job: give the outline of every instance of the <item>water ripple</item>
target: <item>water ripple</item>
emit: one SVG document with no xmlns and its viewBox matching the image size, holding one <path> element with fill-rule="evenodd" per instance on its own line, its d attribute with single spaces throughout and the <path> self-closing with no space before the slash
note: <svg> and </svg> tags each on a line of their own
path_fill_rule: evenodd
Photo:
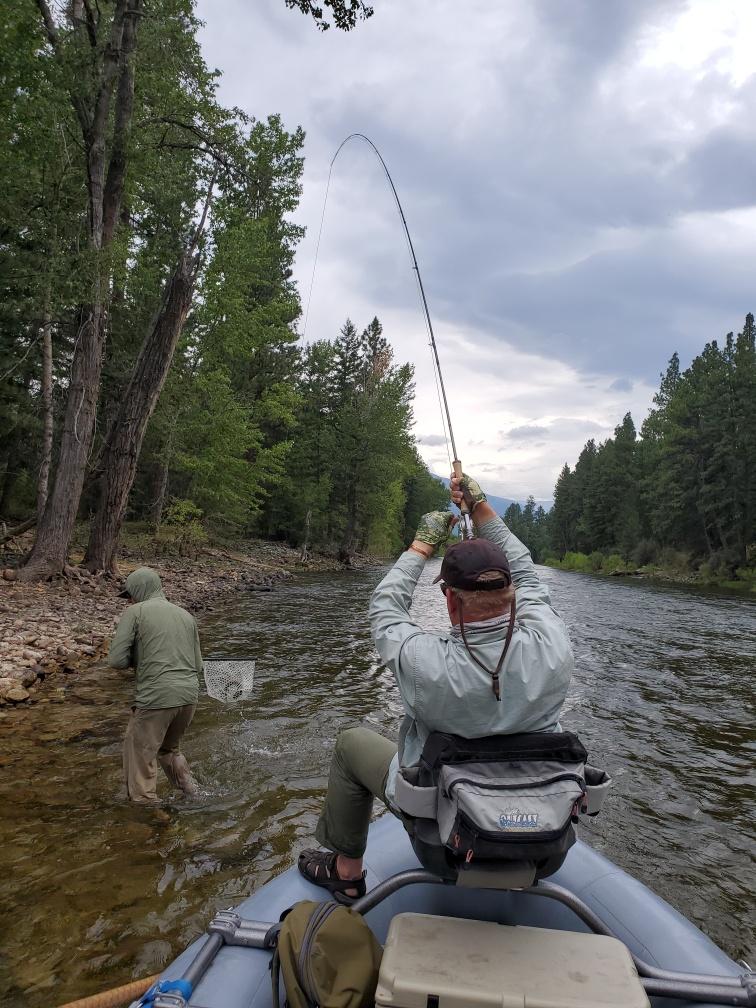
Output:
<svg viewBox="0 0 756 1008">
<path fill-rule="evenodd" d="M 0 757 L 0 902 L 6 909 L 0 976 L 0 1004 L 8 1008 L 43 1008 L 157 971 L 204 929 L 213 912 L 238 901 L 291 863 L 297 850 L 312 840 L 335 737 L 341 729 L 361 721 L 393 737 L 402 715 L 394 679 L 377 663 L 366 621 L 367 601 L 378 572 L 309 576 L 270 595 L 249 595 L 202 621 L 205 652 L 257 656 L 254 698 L 235 708 L 202 698 L 184 747 L 203 787 L 198 801 L 188 804 L 169 797 L 167 823 L 123 801 L 119 750 L 131 691 L 128 677 L 103 669 L 70 685 L 65 703 L 52 701 L 15 714 Z M 690 917 L 733 957 L 756 958 L 756 940 L 748 924 L 754 888 L 754 660 L 756 656 L 756 605 L 742 600 L 543 569 L 555 603 L 570 627 L 577 665 L 563 717 L 564 725 L 579 732 L 596 762 L 607 766 L 616 781 L 605 812 L 582 829 L 584 837 Z M 447 627 L 444 602 L 432 580 L 438 566 L 430 563 L 415 596 L 415 616 L 428 630 Z"/>
</svg>

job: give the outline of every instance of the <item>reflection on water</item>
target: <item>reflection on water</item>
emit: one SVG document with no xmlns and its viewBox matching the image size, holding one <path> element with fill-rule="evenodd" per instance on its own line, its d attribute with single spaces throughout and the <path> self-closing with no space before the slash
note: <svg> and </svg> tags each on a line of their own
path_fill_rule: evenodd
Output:
<svg viewBox="0 0 756 1008">
<path fill-rule="evenodd" d="M 239 707 L 222 706 L 203 696 L 184 747 L 204 790 L 195 804 L 168 799 L 165 818 L 125 804 L 121 794 L 120 747 L 131 691 L 128 677 L 105 669 L 74 680 L 64 694 L 0 720 L 0 905 L 4 907 L 0 943 L 0 1006 L 43 1008 L 155 972 L 203 930 L 216 909 L 232 905 L 292 862 L 295 850 L 311 840 L 337 731 L 360 720 L 393 736 L 402 710 L 392 678 L 377 665 L 365 619 L 367 599 L 379 575 L 374 571 L 310 576 L 267 596 L 251 595 L 203 621 L 203 642 L 207 653 L 256 656 L 255 699 Z M 754 659 L 756 655 L 756 608 L 751 602 L 542 569 L 554 601 L 570 626 L 577 666 L 562 722 L 580 733 L 594 759 L 611 770 L 616 785 L 607 809 L 582 832 L 590 842 L 664 896 L 735 957 L 756 958 L 756 940 L 748 926 L 753 894 Z M 431 564 L 416 594 L 416 616 L 427 627 L 444 627 L 445 611 Z"/>
</svg>

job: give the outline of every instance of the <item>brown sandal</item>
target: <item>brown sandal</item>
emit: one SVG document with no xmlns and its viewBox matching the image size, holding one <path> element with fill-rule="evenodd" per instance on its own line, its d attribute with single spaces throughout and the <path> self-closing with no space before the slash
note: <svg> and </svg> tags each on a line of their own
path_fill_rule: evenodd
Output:
<svg viewBox="0 0 756 1008">
<path fill-rule="evenodd" d="M 365 871 L 358 879 L 341 879 L 338 874 L 337 867 L 337 854 L 326 850 L 314 849 L 306 849 L 298 857 L 298 868 L 303 877 L 313 884 L 327 889 L 336 901 L 348 905 L 366 894 Z M 348 893 L 347 890 L 353 890 L 355 894 Z"/>
</svg>

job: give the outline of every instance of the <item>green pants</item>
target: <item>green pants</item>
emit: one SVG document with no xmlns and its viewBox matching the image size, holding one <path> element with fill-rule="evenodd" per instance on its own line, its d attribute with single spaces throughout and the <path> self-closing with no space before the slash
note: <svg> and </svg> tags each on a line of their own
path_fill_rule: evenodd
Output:
<svg viewBox="0 0 756 1008">
<path fill-rule="evenodd" d="M 316 838 L 321 846 L 349 857 L 360 858 L 365 851 L 374 798 L 378 798 L 386 805 L 385 788 L 389 767 L 397 751 L 397 745 L 368 728 L 356 727 L 342 732 L 337 739 L 331 765 L 325 804 L 316 829 Z"/>
</svg>

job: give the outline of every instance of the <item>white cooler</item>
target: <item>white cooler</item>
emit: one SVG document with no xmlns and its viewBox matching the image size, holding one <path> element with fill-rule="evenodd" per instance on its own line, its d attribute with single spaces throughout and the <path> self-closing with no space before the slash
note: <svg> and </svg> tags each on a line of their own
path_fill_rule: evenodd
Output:
<svg viewBox="0 0 756 1008">
<path fill-rule="evenodd" d="M 619 940 L 603 936 L 410 913 L 393 917 L 386 942 L 375 999 L 380 1008 L 550 1008 L 649 1008 L 649 1002 L 628 950 Z"/>
</svg>

